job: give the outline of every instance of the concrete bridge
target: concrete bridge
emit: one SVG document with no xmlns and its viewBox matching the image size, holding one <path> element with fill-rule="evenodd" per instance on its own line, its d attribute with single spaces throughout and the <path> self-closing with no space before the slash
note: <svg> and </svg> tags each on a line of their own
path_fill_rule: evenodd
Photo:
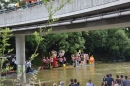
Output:
<svg viewBox="0 0 130 86">
<path fill-rule="evenodd" d="M 85 31 L 87 30 L 111 28 L 125 27 L 129 26 L 129 17 L 128 17 L 130 13 L 130 0 L 71 0 L 72 3 L 70 3 L 66 4 L 63 8 L 54 14 L 53 18 L 60 18 L 60 20 L 51 26 L 53 26 L 53 32 L 63 32 L 67 31 L 71 32 L 76 31 Z M 36 6 L 18 10 L 12 11 L 8 13 L 6 13 L 0 14 L 0 27 L 9 27 L 16 33 L 21 34 L 19 33 L 23 34 L 32 32 L 38 28 L 46 26 L 44 25 L 48 19 L 48 14 L 47 10 L 44 5 L 36 5 Z M 61 0 L 55 0 L 53 3 L 54 10 L 57 6 L 59 6 Z"/>
<path fill-rule="evenodd" d="M 52 33 L 63 32 L 69 32 L 82 31 L 91 30 L 106 29 L 110 28 L 129 27 L 130 25 L 130 0 L 71 0 L 72 3 L 70 5 L 69 3 L 67 4 L 60 10 L 53 15 L 53 18 L 59 18 L 59 21 L 58 21 L 48 27 L 52 27 L 53 29 Z M 15 10 L 10 12 L 0 14 L 0 27 L 2 28 L 6 27 L 10 27 L 16 37 L 16 58 L 18 65 L 23 67 L 23 71 L 25 71 L 25 35 L 33 32 L 39 28 L 41 28 L 45 27 L 46 22 L 48 19 L 48 14 L 47 10 L 43 4 L 42 4 L 31 7 L 27 7 L 24 9 Z M 53 6 L 55 9 L 58 5 L 59 6 L 61 0 L 56 0 L 54 1 L 53 2 Z M 25 77 L 25 73 L 24 73 L 22 81 L 26 81 Z"/>
</svg>

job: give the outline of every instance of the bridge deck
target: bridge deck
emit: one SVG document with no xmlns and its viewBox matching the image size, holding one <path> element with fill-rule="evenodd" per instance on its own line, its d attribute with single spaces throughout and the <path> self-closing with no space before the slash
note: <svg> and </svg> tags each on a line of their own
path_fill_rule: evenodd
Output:
<svg viewBox="0 0 130 86">
<path fill-rule="evenodd" d="M 71 0 L 72 3 L 71 4 L 69 3 L 65 5 L 62 9 L 55 13 L 53 17 L 57 18 L 66 19 L 70 19 L 81 16 L 88 16 L 92 14 L 99 14 L 105 12 L 105 11 L 116 10 L 128 7 L 130 3 L 130 0 Z M 41 22 L 44 23 L 44 21 L 48 20 L 48 14 L 47 10 L 44 5 L 38 5 L 36 6 L 24 9 L 13 11 L 8 13 L 0 14 L 0 27 L 7 27 L 11 26 L 15 27 L 16 26 L 20 26 L 32 24 L 41 23 Z M 53 7 L 55 8 L 60 5 L 60 0 L 57 0 L 53 2 Z"/>
</svg>

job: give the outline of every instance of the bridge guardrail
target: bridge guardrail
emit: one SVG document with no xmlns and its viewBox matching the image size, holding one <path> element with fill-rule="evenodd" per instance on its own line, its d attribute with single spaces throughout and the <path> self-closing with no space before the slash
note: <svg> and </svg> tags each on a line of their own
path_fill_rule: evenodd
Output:
<svg viewBox="0 0 130 86">
<path fill-rule="evenodd" d="M 1 10 L 0 13 L 1 13 L 0 16 L 0 27 L 11 26 L 16 25 L 20 25 L 37 22 L 46 21 L 48 18 L 48 12 L 46 8 L 42 2 L 37 2 L 33 3 L 26 5 L 18 7 L 10 8 L 9 10 L 5 9 L 7 10 Z M 129 1 L 129 0 L 126 1 L 122 0 L 71 0 L 72 3 L 68 3 L 60 10 L 56 12 L 53 16 L 55 18 L 60 18 L 65 17 L 63 18 L 70 16 L 77 15 L 85 13 L 89 13 L 89 12 L 102 9 L 107 8 L 111 7 L 109 6 L 113 6 L 117 5 L 116 6 L 120 5 Z M 61 2 L 60 1 L 62 0 L 57 0 L 53 1 L 53 9 L 57 8 L 59 6 Z M 3 13 L 5 14 L 2 14 Z"/>
<path fill-rule="evenodd" d="M 18 10 L 21 9 L 19 10 L 23 9 L 33 7 L 37 5 L 43 4 L 42 3 L 42 1 L 38 1 L 40 2 L 36 2 L 25 5 L 19 7 L 13 6 L 15 7 L 11 7 L 6 9 L 0 10 L 0 14 L 6 13 Z"/>
<path fill-rule="evenodd" d="M 22 9 L 33 7 L 37 5 L 40 5 L 44 3 L 42 1 L 39 1 L 39 2 L 33 2 L 34 3 L 27 4 L 23 6 L 17 7 L 16 6 L 15 7 L 10 7 L 11 8 L 3 9 L 3 10 L 0 10 L 0 14 L 2 14 L 2 13 L 8 13 L 9 12 L 15 11 L 20 9 L 21 10 Z M 87 2 L 91 4 L 94 4 L 94 3 L 99 3 L 100 1 L 103 2 L 103 0 L 92 0 L 91 2 Z M 118 1 L 118 0 L 108 0 L 106 1 L 107 4 L 108 2 Z M 105 3 L 102 3 L 105 4 Z M 105 2 L 105 1 L 104 2 Z"/>
</svg>

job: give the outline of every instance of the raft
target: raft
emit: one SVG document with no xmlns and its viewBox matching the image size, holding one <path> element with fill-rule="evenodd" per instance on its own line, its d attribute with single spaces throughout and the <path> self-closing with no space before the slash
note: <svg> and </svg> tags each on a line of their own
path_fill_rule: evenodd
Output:
<svg viewBox="0 0 130 86">
<path fill-rule="evenodd" d="M 17 76 L 17 72 L 15 71 L 11 71 L 7 72 L 4 72 L 0 75 L 5 76 L 9 76 L 7 77 L 13 76 Z M 25 73 L 28 74 L 35 74 L 36 72 L 36 70 L 34 69 L 32 69 L 32 72 Z"/>
<path fill-rule="evenodd" d="M 81 67 L 84 66 L 82 67 L 87 66 L 94 66 L 94 64 L 81 64 L 79 65 L 74 66 L 77 67 Z"/>
<path fill-rule="evenodd" d="M 16 73 L 16 71 L 9 71 L 7 72 L 2 72 L 1 76 L 2 75 L 3 76 L 10 75 L 14 73 Z"/>
</svg>

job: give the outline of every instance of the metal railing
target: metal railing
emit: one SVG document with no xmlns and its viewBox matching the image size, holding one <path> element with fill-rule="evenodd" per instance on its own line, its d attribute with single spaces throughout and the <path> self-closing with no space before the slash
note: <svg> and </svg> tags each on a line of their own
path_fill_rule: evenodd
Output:
<svg viewBox="0 0 130 86">
<path fill-rule="evenodd" d="M 41 1 L 37 2 L 36 2 L 28 4 L 18 7 L 17 6 L 11 7 L 6 9 L 0 10 L 0 14 L 7 13 L 18 10 L 22 10 L 22 9 L 34 7 L 34 6 L 43 4 L 43 2 Z"/>
<path fill-rule="evenodd" d="M 77 4 L 78 6 L 75 7 L 80 7 L 77 9 L 76 10 L 80 10 L 85 8 L 88 8 L 93 6 L 98 6 L 98 5 L 106 4 L 111 2 L 114 2 L 114 1 L 119 1 L 119 0 L 82 0 L 82 1 L 81 0 L 79 4 Z M 3 9 L 3 10 L 0 10 L 0 14 L 3 14 L 3 13 L 8 13 L 13 11 L 16 11 L 16 10 L 21 10 L 26 8 L 30 8 L 36 6 L 36 5 L 40 5 L 44 3 L 42 1 L 39 1 L 39 2 L 33 2 L 34 3 L 26 4 L 26 5 L 20 6 L 20 7 L 14 6 L 14 7 L 10 7 L 11 8 Z M 75 1 L 75 3 L 72 3 L 72 6 L 75 6 L 76 3 L 77 3 L 77 0 L 72 0 L 72 2 L 74 2 Z M 60 3 L 56 1 L 56 2 L 52 2 L 57 5 L 56 3 Z M 81 4 L 84 1 L 83 5 Z M 84 5 L 87 7 L 84 7 Z M 58 14 L 62 12 L 59 12 Z M 66 5 L 67 7 L 68 5 Z M 87 2 L 87 1 L 89 1 Z M 99 3 L 99 2 L 101 2 Z M 69 11 L 69 9 L 68 10 Z M 79 5 L 80 4 L 80 5 Z M 81 6 L 80 6 L 81 5 Z M 73 9 L 73 8 L 72 9 Z"/>
<path fill-rule="evenodd" d="M 7 27 L 17 25 L 29 24 L 35 22 L 39 22 L 48 20 L 48 13 L 47 9 L 44 5 L 44 3 L 40 2 L 41 3 L 36 2 L 34 3 L 33 3 L 19 7 L 15 7 L 11 9 L 1 10 L 2 14 L 0 14 L 0 27 Z M 127 1 L 119 0 L 71 0 L 72 3 L 68 3 L 60 10 L 56 12 L 53 16 L 53 18 L 60 18 L 65 17 L 63 18 L 70 16 L 81 14 L 88 13 L 92 11 L 98 10 L 110 7 L 111 6 L 120 5 L 121 3 L 125 3 L 129 1 Z M 60 1 L 62 0 L 56 0 L 52 2 L 53 4 L 53 9 L 55 9 L 59 6 L 61 2 Z M 115 3 L 117 2 L 119 1 L 119 3 Z M 98 3 L 96 2 L 98 1 Z M 98 6 L 100 7 L 97 7 Z"/>
</svg>

